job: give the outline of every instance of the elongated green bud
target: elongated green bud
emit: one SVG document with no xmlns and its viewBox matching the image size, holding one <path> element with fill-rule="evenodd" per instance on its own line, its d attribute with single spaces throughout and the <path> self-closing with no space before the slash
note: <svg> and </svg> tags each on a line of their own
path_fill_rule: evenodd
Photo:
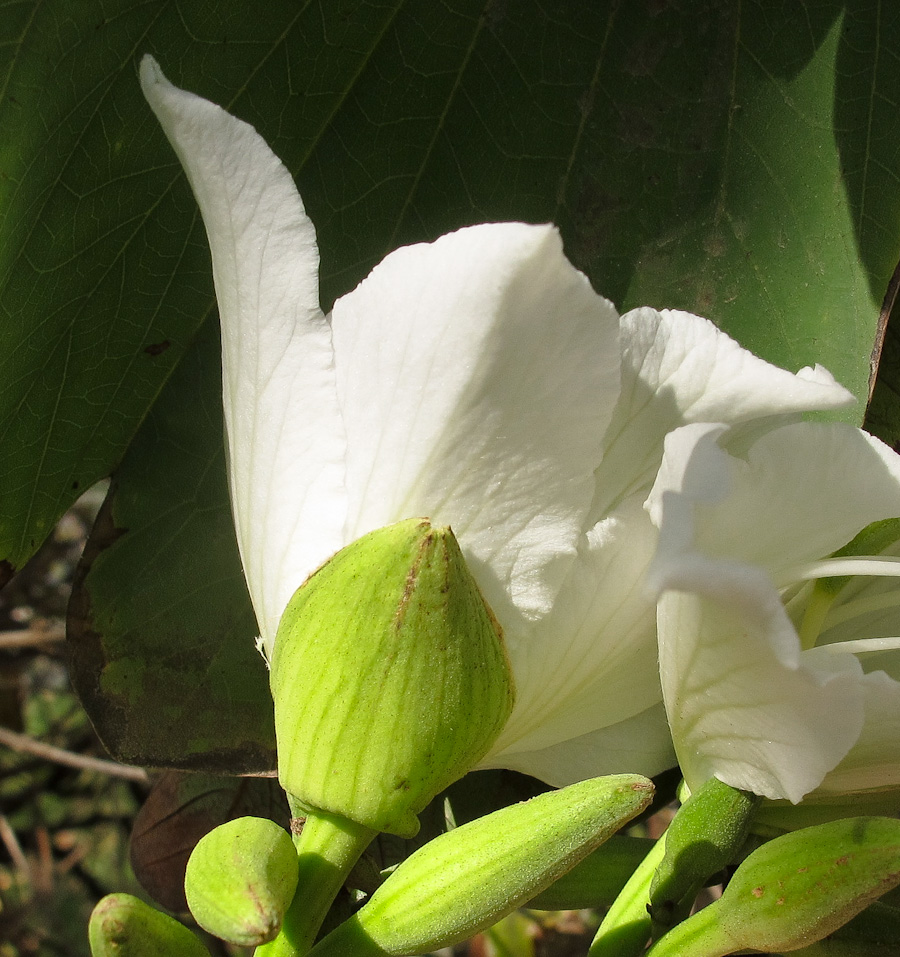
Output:
<svg viewBox="0 0 900 957">
<path fill-rule="evenodd" d="M 615 835 L 603 844 L 533 898 L 527 901 L 528 909 L 551 910 L 576 910 L 609 906 L 616 898 L 654 844 L 653 839 L 619 835 Z"/>
<path fill-rule="evenodd" d="M 860 818 L 843 820 L 791 832 L 762 845 L 744 860 L 719 899 L 672 929 L 650 951 L 651 957 L 718 957 L 747 949 L 769 953 L 789 952 L 808 946 L 835 932 L 881 895 L 900 883 L 900 820 L 881 818 Z"/>
<path fill-rule="evenodd" d="M 792 952 L 799 957 L 895 957 L 900 951 L 900 910 L 876 900 L 869 907 L 826 938 L 811 945 Z"/>
<path fill-rule="evenodd" d="M 189 909 L 199 925 L 221 939 L 244 946 L 257 946 L 273 939 L 277 934 L 293 897 L 298 878 L 298 857 L 291 838 L 285 830 L 269 819 L 243 817 L 223 824 L 204 836 L 195 847 L 188 861 L 185 878 L 185 891 Z"/>
<path fill-rule="evenodd" d="M 92 913 L 88 929 L 90 949 L 93 957 L 209 957 L 209 952 L 193 933 L 173 918 L 156 910 L 137 898 L 123 893 L 109 894 L 99 901 Z"/>
<path fill-rule="evenodd" d="M 410 837 L 418 831 L 417 815 L 436 794 L 473 767 L 496 739 L 512 710 L 513 684 L 499 628 L 468 569 L 450 528 L 433 526 L 427 519 L 412 519 L 372 532 L 335 554 L 297 590 L 281 619 L 270 669 L 281 785 L 305 807 L 342 816 L 372 829 Z"/>
<path fill-rule="evenodd" d="M 402 862 L 359 912 L 318 943 L 309 957 L 392 957 L 426 953 L 462 941 L 493 924 L 530 899 L 581 860 L 651 802 L 653 783 L 637 775 L 619 775 L 585 781 L 498 811 L 439 836 Z"/>
</svg>

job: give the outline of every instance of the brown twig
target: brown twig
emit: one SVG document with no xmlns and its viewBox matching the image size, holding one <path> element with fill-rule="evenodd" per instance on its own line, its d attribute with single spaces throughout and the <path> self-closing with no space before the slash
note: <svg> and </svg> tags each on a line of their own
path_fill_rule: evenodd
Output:
<svg viewBox="0 0 900 957">
<path fill-rule="evenodd" d="M 20 753 L 28 753 L 45 760 L 82 770 L 94 771 L 146 784 L 150 781 L 146 771 L 141 768 L 112 761 L 78 754 L 0 727 L 0 743 Z"/>
<path fill-rule="evenodd" d="M 0 649 L 8 649 L 38 647 L 44 645 L 62 642 L 65 637 L 64 629 L 44 624 L 35 624 L 28 628 L 4 631 L 0 631 Z"/>
<path fill-rule="evenodd" d="M 27 879 L 30 875 L 29 863 L 15 834 L 5 815 L 0 815 L 0 839 L 5 847 L 16 869 Z"/>
</svg>

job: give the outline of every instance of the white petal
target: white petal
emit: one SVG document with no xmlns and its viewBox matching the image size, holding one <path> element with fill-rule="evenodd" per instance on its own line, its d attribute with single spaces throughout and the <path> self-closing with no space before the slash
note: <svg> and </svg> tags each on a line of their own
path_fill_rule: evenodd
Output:
<svg viewBox="0 0 900 957">
<path fill-rule="evenodd" d="M 666 439 L 666 461 L 647 504 L 658 525 L 666 508 L 663 503 L 668 490 L 682 489 L 683 504 L 691 509 L 692 541 L 682 536 L 685 547 L 695 548 L 706 555 L 729 557 L 761 565 L 778 582 L 798 565 L 823 558 L 849 541 L 873 521 L 900 516 L 900 457 L 879 441 L 852 426 L 834 423 L 793 423 L 765 434 L 738 458 L 717 448 L 715 432 L 700 435 L 700 426 L 678 431 Z M 671 535 L 663 533 L 660 549 L 664 552 L 675 546 Z M 728 444 L 728 433 L 720 437 L 719 444 Z"/>
<path fill-rule="evenodd" d="M 205 100 L 171 86 L 151 57 L 141 62 L 142 88 L 184 167 L 201 210 L 212 253 L 214 279 L 222 327 L 224 404 L 230 461 L 230 479 L 237 532 L 248 583 L 263 638 L 270 642 L 289 597 L 310 571 L 341 546 L 346 507 L 343 487 L 345 441 L 336 400 L 331 333 L 318 302 L 318 253 L 313 229 L 288 171 L 252 127 Z"/>
<path fill-rule="evenodd" d="M 554 228 L 513 223 L 476 226 L 390 254 L 356 290 L 335 303 L 333 321 L 340 404 L 348 435 L 349 539 L 388 523 L 418 514 L 452 525 L 490 603 L 506 628 L 516 628 L 517 611 L 531 620 L 547 612 L 575 555 L 593 492 L 593 471 L 600 457 L 600 444 L 618 392 L 618 325 L 616 312 L 567 261 Z"/>
<path fill-rule="evenodd" d="M 836 383 L 826 370 L 805 368 L 795 375 L 755 357 L 707 320 L 688 313 L 642 307 L 622 316 L 623 369 L 621 397 L 615 411 L 602 466 L 598 473 L 598 495 L 592 515 L 597 520 L 624 497 L 651 487 L 661 456 L 665 434 L 682 425 L 699 422 L 734 424 L 769 416 L 843 407 L 854 402 L 852 394 Z"/>
<path fill-rule="evenodd" d="M 660 573 L 661 586 L 670 589 L 660 598 L 658 614 L 661 677 L 667 713 L 682 770 L 692 790 L 712 775 L 731 785 L 769 797 L 797 801 L 818 785 L 857 740 L 863 722 L 861 670 L 852 655 L 825 655 L 818 649 L 800 654 L 799 641 L 772 583 L 763 572 L 751 566 L 694 556 L 665 567 Z"/>
<path fill-rule="evenodd" d="M 480 766 L 508 768 L 531 775 L 556 787 L 560 787 L 595 776 L 614 773 L 636 773 L 653 776 L 675 765 L 676 761 L 663 707 L 660 703 L 618 724 L 563 741 L 543 750 L 507 752 L 492 755 Z"/>
<path fill-rule="evenodd" d="M 630 500 L 586 535 L 573 569 L 562 588 L 551 613 L 536 625 L 525 641 L 510 635 L 506 644 L 516 678 L 516 707 L 495 746 L 498 750 L 535 751 L 619 723 L 658 703 L 661 698 L 657 661 L 655 603 L 645 584 L 644 574 L 654 554 L 658 534 L 638 501 Z"/>
<path fill-rule="evenodd" d="M 880 670 L 865 675 L 863 680 L 865 717 L 863 728 L 858 740 L 837 767 L 827 775 L 812 799 L 834 793 L 851 793 L 886 788 L 900 788 L 900 683 Z"/>
</svg>

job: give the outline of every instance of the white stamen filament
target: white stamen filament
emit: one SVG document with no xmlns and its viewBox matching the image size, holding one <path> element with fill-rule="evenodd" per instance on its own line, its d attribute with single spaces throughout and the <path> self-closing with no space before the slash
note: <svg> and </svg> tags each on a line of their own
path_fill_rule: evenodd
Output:
<svg viewBox="0 0 900 957">
<path fill-rule="evenodd" d="M 857 557 L 831 558 L 794 567 L 785 577 L 787 581 L 808 580 L 832 577 L 855 576 L 888 577 L 900 577 L 900 557 L 859 556 Z"/>
<path fill-rule="evenodd" d="M 845 622 L 863 615 L 896 607 L 900 607 L 900 588 L 878 594 L 855 598 L 834 606 L 828 617 L 827 623 L 829 628 L 835 627 Z"/>
<path fill-rule="evenodd" d="M 807 594 L 807 604 L 798 629 L 802 648 L 814 647 L 822 633 L 863 613 L 900 606 L 900 589 L 873 596 L 851 599 L 845 603 L 836 602 L 841 592 L 816 586 L 810 593 L 803 589 L 798 594 Z M 794 567 L 787 574 L 791 583 L 839 577 L 900 577 L 900 556 L 849 556 L 837 558 L 830 558 Z M 900 646 L 900 639 L 884 638 L 861 640 L 822 645 L 830 649 L 855 652 L 894 650 Z"/>
<path fill-rule="evenodd" d="M 876 638 L 852 640 L 824 644 L 819 647 L 830 653 L 850 653 L 854 654 L 882 652 L 900 649 L 900 637 L 884 637 Z"/>
</svg>

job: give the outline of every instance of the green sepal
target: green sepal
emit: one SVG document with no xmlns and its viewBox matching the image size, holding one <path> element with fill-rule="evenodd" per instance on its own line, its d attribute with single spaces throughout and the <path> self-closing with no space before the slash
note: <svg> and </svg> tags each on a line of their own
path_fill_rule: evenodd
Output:
<svg viewBox="0 0 900 957">
<path fill-rule="evenodd" d="M 298 878 L 298 858 L 290 835 L 276 823 L 266 818 L 241 817 L 216 827 L 199 841 L 190 855 L 185 873 L 185 892 L 189 910 L 200 926 L 221 939 L 244 946 L 257 946 L 271 940 L 277 935 L 294 894 Z"/>
<path fill-rule="evenodd" d="M 653 783 L 638 775 L 619 775 L 588 780 L 497 811 L 438 837 L 406 859 L 373 895 L 361 910 L 316 945 L 310 957 L 374 957 L 422 954 L 455 944 L 488 927 L 533 898 L 602 843 L 651 802 Z"/>
<path fill-rule="evenodd" d="M 490 748 L 511 713 L 514 696 L 512 678 L 498 625 L 470 573 L 451 529 L 433 526 L 427 519 L 411 519 L 370 533 L 338 552 L 297 590 L 282 617 L 275 642 L 271 674 L 281 785 L 305 807 L 340 815 L 373 829 L 411 838 L 418 831 L 417 815 L 438 792 L 470 770 Z"/>
<path fill-rule="evenodd" d="M 91 915 L 88 928 L 89 941 L 92 957 L 210 957 L 207 949 L 193 933 L 176 920 L 156 910 L 138 898 L 123 893 L 109 894 L 98 902 Z"/>
<path fill-rule="evenodd" d="M 687 916 L 697 894 L 711 876 L 733 861 L 746 841 L 753 813 L 759 799 L 756 795 L 736 789 L 711 777 L 697 791 L 690 795 L 678 810 L 667 831 L 664 856 L 651 883 L 649 908 L 654 924 L 663 930 L 669 928 Z"/>
<path fill-rule="evenodd" d="M 882 894 L 900 884 L 900 820 L 869 817 L 837 821 L 788 833 L 761 846 L 744 860 L 719 899 L 670 931 L 652 949 L 647 957 L 718 957 L 746 949 L 772 953 L 790 952 L 813 944 L 838 930 Z"/>
</svg>

